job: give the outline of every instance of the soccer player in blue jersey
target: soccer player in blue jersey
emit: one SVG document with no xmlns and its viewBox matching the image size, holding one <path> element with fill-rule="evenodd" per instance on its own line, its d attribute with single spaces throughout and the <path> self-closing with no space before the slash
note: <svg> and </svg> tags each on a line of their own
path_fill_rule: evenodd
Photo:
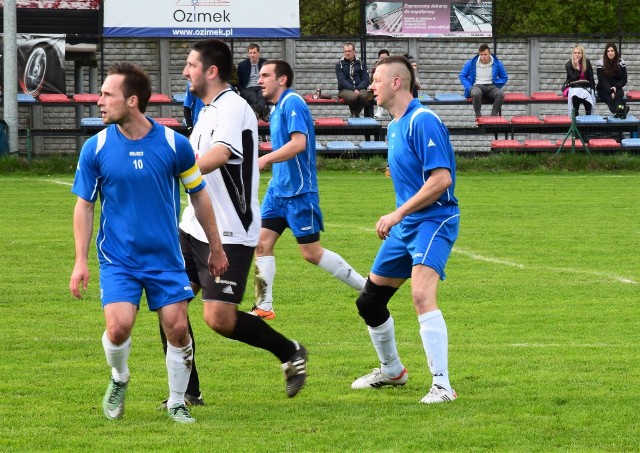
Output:
<svg viewBox="0 0 640 453">
<path fill-rule="evenodd" d="M 256 303 L 252 311 L 254 315 L 269 319 L 275 318 L 272 289 L 276 271 L 274 246 L 287 226 L 295 236 L 304 259 L 316 265 L 358 291 L 362 290 L 365 280 L 341 256 L 322 247 L 320 243 L 320 233 L 323 229 L 323 217 L 320 209 L 316 170 L 316 144 L 313 120 L 309 109 L 302 97 L 291 89 L 294 75 L 291 66 L 284 60 L 268 60 L 261 68 L 259 81 L 264 97 L 275 105 L 270 116 L 270 134 L 273 150 L 258 160 L 260 171 L 271 163 L 273 174 L 262 203 L 262 226 L 256 254 Z"/>
<path fill-rule="evenodd" d="M 191 147 L 186 138 L 159 124 L 144 115 L 151 92 L 151 83 L 146 73 L 136 66 L 128 63 L 119 63 L 111 67 L 102 86 L 98 103 L 104 124 L 111 125 L 86 141 L 81 151 L 72 192 L 78 196 L 74 212 L 75 264 L 70 281 L 70 292 L 78 299 L 89 283 L 88 251 L 93 229 L 94 205 L 99 197 L 101 206 L 100 226 L 96 241 L 100 271 L 100 291 L 106 327 L 102 342 L 111 372 L 111 378 L 103 400 L 103 413 L 110 420 L 124 416 L 125 398 L 130 375 L 128 361 L 131 345 L 131 333 L 144 289 L 150 311 L 156 311 L 169 341 L 166 362 L 170 395 L 167 406 L 169 417 L 179 423 L 194 423 L 184 401 L 193 350 L 187 327 L 187 301 L 194 297 L 185 269 L 178 238 L 178 218 L 180 210 L 179 182 L 184 185 L 209 241 L 208 271 L 215 275 L 221 275 L 226 271 L 228 263 L 219 238 L 215 216 Z"/>
<path fill-rule="evenodd" d="M 183 107 L 185 122 L 187 127 L 188 135 L 190 135 L 196 122 L 197 122 L 199 114 L 201 110 L 204 106 L 204 102 L 199 98 L 193 94 L 190 88 L 190 82 L 188 82 L 187 85 Z"/>
<path fill-rule="evenodd" d="M 396 345 L 393 319 L 387 307 L 389 300 L 406 279 L 411 278 L 411 289 L 413 304 L 418 316 L 420 336 L 433 379 L 429 392 L 421 399 L 421 403 L 430 404 L 455 400 L 457 396 L 450 383 L 448 373 L 448 337 L 446 323 L 436 301 L 438 281 L 445 278 L 445 266 L 459 231 L 459 207 L 454 193 L 455 183 L 455 158 L 448 131 L 438 116 L 413 98 L 412 91 L 415 81 L 411 64 L 405 57 L 391 56 L 378 63 L 372 85 L 378 104 L 387 109 L 393 118 L 388 127 L 388 160 L 396 196 L 396 210 L 379 218 L 376 227 L 377 235 L 383 242 L 374 261 L 368 280 L 356 303 L 360 316 L 364 319 L 381 365 L 370 373 L 353 382 L 352 389 L 376 388 L 387 385 L 404 385 L 408 379 L 408 374 L 399 357 Z"/>
</svg>

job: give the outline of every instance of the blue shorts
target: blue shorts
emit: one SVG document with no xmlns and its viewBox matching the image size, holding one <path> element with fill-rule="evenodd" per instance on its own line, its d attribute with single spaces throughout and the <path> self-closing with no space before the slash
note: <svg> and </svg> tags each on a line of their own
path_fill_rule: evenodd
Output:
<svg viewBox="0 0 640 453">
<path fill-rule="evenodd" d="M 421 264 L 433 268 L 440 276 L 441 280 L 445 279 L 445 267 L 451 252 L 454 243 L 457 238 L 459 229 L 459 213 L 448 217 L 441 217 L 425 220 L 415 224 L 400 223 L 392 228 L 390 236 L 385 239 L 376 256 L 371 271 L 375 275 L 392 278 L 410 278 L 413 266 Z"/>
<path fill-rule="evenodd" d="M 155 311 L 164 306 L 192 299 L 194 295 L 190 285 L 188 277 L 185 271 L 133 271 L 111 264 L 102 264 L 100 268 L 100 289 L 102 306 L 116 302 L 129 302 L 139 307 L 143 289 L 146 293 L 147 303 L 150 310 Z"/>
<path fill-rule="evenodd" d="M 319 197 L 317 192 L 306 193 L 292 197 L 281 197 L 275 196 L 268 189 L 262 202 L 261 215 L 262 219 L 275 218 L 280 218 L 285 219 L 295 238 L 313 235 L 324 230 L 322 213 L 319 204 Z"/>
</svg>

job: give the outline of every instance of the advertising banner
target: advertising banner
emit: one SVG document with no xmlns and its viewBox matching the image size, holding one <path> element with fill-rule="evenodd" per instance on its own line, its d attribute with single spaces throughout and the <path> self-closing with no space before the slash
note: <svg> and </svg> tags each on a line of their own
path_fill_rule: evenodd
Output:
<svg viewBox="0 0 640 453">
<path fill-rule="evenodd" d="M 51 35 L 17 34 L 18 92 L 36 96 L 43 93 L 61 93 L 66 94 L 65 67 L 65 35 Z M 0 82 L 4 80 L 4 58 L 0 53 Z M 3 36 L 0 34 L 0 49 L 3 49 Z"/>
<path fill-rule="evenodd" d="M 279 0 L 275 2 L 260 0 L 104 0 L 104 37 L 198 38 L 296 38 L 300 36 L 299 4 L 297 0 Z"/>
<path fill-rule="evenodd" d="M 16 0 L 16 7 L 19 8 L 42 9 L 66 9 L 71 10 L 88 9 L 95 10 L 99 9 L 100 4 L 100 0 Z M 4 2 L 0 0 L 0 7 L 4 7 Z"/>
<path fill-rule="evenodd" d="M 398 37 L 420 38 L 431 37 L 492 37 L 492 2 L 479 0 L 475 1 L 437 0 L 407 0 L 400 2 L 383 2 L 367 0 L 365 7 L 365 17 L 367 34 Z"/>
</svg>

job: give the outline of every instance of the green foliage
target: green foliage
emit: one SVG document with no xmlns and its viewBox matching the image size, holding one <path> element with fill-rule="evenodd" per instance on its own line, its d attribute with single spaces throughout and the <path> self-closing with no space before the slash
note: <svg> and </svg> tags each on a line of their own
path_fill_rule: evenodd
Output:
<svg viewBox="0 0 640 453">
<path fill-rule="evenodd" d="M 328 35 L 341 36 L 345 35 L 350 36 L 359 36 L 360 3 L 359 0 L 326 0 L 322 1 L 300 0 L 300 10 L 301 32 L 303 36 L 311 36 Z"/>
<path fill-rule="evenodd" d="M 637 325 L 640 255 L 636 251 L 640 232 L 639 173 L 550 172 L 546 174 L 461 172 L 457 180 L 462 212 L 461 230 L 437 296 L 449 328 L 451 381 L 461 397 L 455 402 L 431 407 L 418 404 L 430 381 L 408 285 L 403 286 L 389 304 L 395 320 L 399 352 L 411 375 L 406 387 L 371 391 L 351 391 L 351 381 L 378 365 L 367 331 L 354 306 L 355 292 L 317 268 L 304 262 L 290 234 L 286 232 L 277 246 L 278 272 L 274 289 L 277 317 L 270 325 L 305 344 L 310 352 L 308 385 L 295 399 L 286 399 L 279 364 L 269 353 L 215 335 L 203 322 L 201 299 L 191 302 L 190 311 L 198 346 L 198 365 L 206 406 L 193 409 L 197 424 L 187 427 L 174 424 L 157 407 L 168 391 L 156 317 L 142 304 L 134 330 L 130 365 L 132 376 L 124 419 L 112 422 L 103 418 L 100 403 L 109 375 L 100 340 L 104 327 L 100 306 L 95 248 L 90 252 L 92 277 L 83 301 L 72 300 L 67 288 L 73 261 L 71 174 L 46 176 L 0 175 L 0 191 L 3 195 L 0 213 L 0 267 L 2 271 L 0 391 L 4 399 L 0 438 L 0 451 L 243 451 L 357 452 L 490 451 L 637 451 L 640 335 Z M 394 203 L 390 178 L 357 170 L 320 172 L 319 181 L 326 228 L 322 245 L 343 255 L 359 272 L 367 273 L 380 242 L 372 230 L 378 217 L 392 209 Z M 249 309 L 253 300 L 249 290 L 240 309 Z M 260 179 L 264 190 L 269 174 Z"/>
</svg>

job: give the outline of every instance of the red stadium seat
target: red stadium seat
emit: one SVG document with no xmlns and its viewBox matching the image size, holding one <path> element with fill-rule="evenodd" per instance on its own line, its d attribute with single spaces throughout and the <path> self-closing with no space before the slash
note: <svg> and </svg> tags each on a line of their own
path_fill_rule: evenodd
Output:
<svg viewBox="0 0 640 453">
<path fill-rule="evenodd" d="M 270 123 L 262 119 L 258 119 L 258 126 L 261 127 L 267 127 L 271 124 Z"/>
<path fill-rule="evenodd" d="M 568 148 L 572 148 L 572 141 L 569 137 L 564 141 L 564 145 L 562 139 L 558 139 L 556 143 L 557 147 L 559 147 L 562 145 L 563 150 L 564 149 Z M 575 139 L 575 147 L 578 148 L 583 148 L 584 146 L 581 140 L 579 139 Z"/>
<path fill-rule="evenodd" d="M 509 93 L 505 93 L 504 98 L 504 102 L 522 102 L 529 101 L 530 99 L 525 93 L 515 92 L 511 92 Z"/>
<path fill-rule="evenodd" d="M 149 100 L 150 103 L 171 103 L 172 99 L 167 95 L 159 93 L 156 93 L 152 94 Z"/>
<path fill-rule="evenodd" d="M 640 90 L 631 90 L 626 92 L 626 96 L 628 99 L 635 100 L 639 100 L 640 98 Z"/>
<path fill-rule="evenodd" d="M 315 126 L 346 126 L 347 122 L 343 119 L 338 117 L 328 117 L 324 118 L 317 118 L 315 121 Z"/>
<path fill-rule="evenodd" d="M 74 102 L 83 103 L 97 103 L 99 99 L 100 95 L 98 94 L 87 94 L 81 93 L 83 94 L 74 94 L 72 98 Z"/>
<path fill-rule="evenodd" d="M 524 144 L 516 140 L 493 140 L 491 143 L 491 150 L 522 150 Z"/>
<path fill-rule="evenodd" d="M 621 147 L 621 144 L 614 139 L 593 139 L 589 140 L 588 145 L 591 148 L 617 148 Z"/>
<path fill-rule="evenodd" d="M 548 139 L 531 139 L 524 141 L 524 149 L 555 149 L 558 147 Z"/>
<path fill-rule="evenodd" d="M 560 101 L 563 99 L 562 96 L 555 92 L 534 92 L 536 93 L 532 93 L 531 98 L 532 101 Z"/>
<path fill-rule="evenodd" d="M 562 125 L 570 125 L 572 122 L 571 118 L 567 116 L 561 115 L 545 115 L 543 118 L 543 123 L 545 124 Z"/>
<path fill-rule="evenodd" d="M 522 116 L 513 116 L 511 120 L 511 124 L 525 124 L 523 125 L 530 124 L 540 124 L 543 122 L 536 116 L 528 116 L 524 115 Z"/>
<path fill-rule="evenodd" d="M 259 145 L 259 152 L 263 152 L 264 153 L 273 151 L 272 150 L 272 144 L 269 140 L 268 142 L 260 142 Z"/>
<path fill-rule="evenodd" d="M 66 103 L 70 102 L 70 98 L 67 95 L 63 94 L 42 94 L 37 97 L 41 101 L 39 102 L 54 103 Z"/>
<path fill-rule="evenodd" d="M 173 118 L 154 118 L 155 121 L 160 124 L 165 126 L 172 127 L 179 127 L 181 124 L 177 119 Z"/>
<path fill-rule="evenodd" d="M 509 120 L 503 117 L 499 116 L 484 116 L 476 118 L 476 123 L 479 125 L 499 125 L 503 124 L 507 125 L 509 124 Z"/>
</svg>

